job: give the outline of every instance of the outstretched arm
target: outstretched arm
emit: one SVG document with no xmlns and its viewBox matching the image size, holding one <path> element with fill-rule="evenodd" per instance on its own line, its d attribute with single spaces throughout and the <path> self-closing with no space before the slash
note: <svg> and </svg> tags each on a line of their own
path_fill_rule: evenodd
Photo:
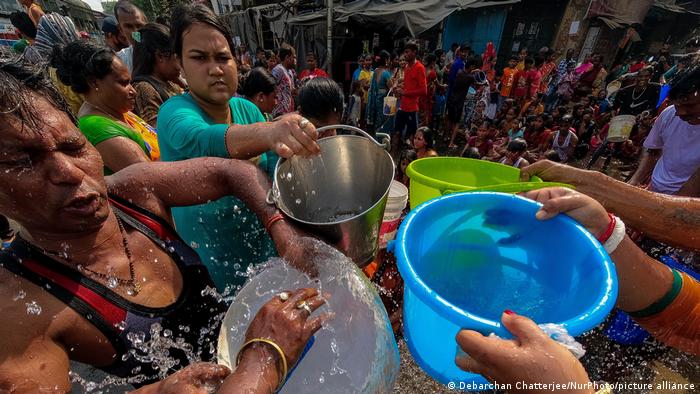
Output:
<svg viewBox="0 0 700 394">
<path fill-rule="evenodd" d="M 700 249 L 700 198 L 691 198 L 672 196 L 655 193 L 623 183 L 598 172 L 581 170 L 569 166 L 542 160 L 522 170 L 525 179 L 535 175 L 546 181 L 558 181 L 573 185 L 576 190 L 593 198 L 602 204 L 609 211 L 622 218 L 628 226 L 641 231 L 651 238 L 678 247 L 694 249 Z"/>
</svg>

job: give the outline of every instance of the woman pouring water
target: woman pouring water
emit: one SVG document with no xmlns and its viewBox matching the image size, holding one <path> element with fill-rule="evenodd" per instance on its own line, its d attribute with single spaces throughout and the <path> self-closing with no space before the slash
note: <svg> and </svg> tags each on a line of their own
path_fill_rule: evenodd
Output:
<svg viewBox="0 0 700 394">
<path fill-rule="evenodd" d="M 295 114 L 286 115 L 273 122 L 267 123 L 257 106 L 245 99 L 233 97 L 237 90 L 238 78 L 231 37 L 225 26 L 210 9 L 202 5 L 191 4 L 178 7 L 173 11 L 171 32 L 174 42 L 174 52 L 180 59 L 183 74 L 190 88 L 190 92 L 170 99 L 162 106 L 158 115 L 159 142 L 163 161 L 176 161 L 206 156 L 242 159 L 253 159 L 265 169 L 268 152 L 273 152 L 286 159 L 295 155 L 310 156 L 319 154 L 316 129 L 310 122 Z M 264 227 L 239 199 L 225 198 L 212 202 L 190 207 L 174 209 L 173 216 L 182 237 L 195 248 L 208 268 L 218 288 L 242 284 L 245 278 L 241 274 L 249 264 L 265 261 L 276 253 Z"/>
<path fill-rule="evenodd" d="M 567 189 L 553 188 L 530 192 L 525 196 L 544 204 L 536 216 L 541 220 L 547 220 L 562 212 L 577 221 L 600 240 L 615 264 L 619 282 L 619 292 L 617 307 L 626 312 L 661 342 L 692 354 L 700 355 L 700 283 L 686 274 L 670 268 L 646 255 L 625 233 L 624 223 L 618 218 L 607 213 L 601 204 L 586 195 Z M 470 356 L 459 356 L 456 360 L 457 365 L 462 369 L 480 374 L 500 384 L 511 384 L 514 389 L 519 381 L 521 388 L 512 392 L 525 391 L 523 384 L 534 383 L 577 384 L 578 389 L 569 392 L 594 393 L 595 389 L 583 367 L 569 351 L 552 340 L 531 320 L 507 309 L 502 316 L 502 323 L 514 336 L 514 340 L 505 340 L 495 337 L 486 337 L 474 331 L 462 330 L 457 336 L 458 345 Z"/>
</svg>

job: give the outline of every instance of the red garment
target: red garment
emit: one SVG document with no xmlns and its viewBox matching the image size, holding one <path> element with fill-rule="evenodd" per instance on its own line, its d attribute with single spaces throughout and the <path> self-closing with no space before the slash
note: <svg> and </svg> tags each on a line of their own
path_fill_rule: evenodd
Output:
<svg viewBox="0 0 700 394">
<path fill-rule="evenodd" d="M 468 147 L 476 147 L 481 157 L 487 156 L 491 150 L 493 146 L 493 143 L 491 139 L 485 141 L 478 145 L 477 144 L 477 136 L 473 136 L 469 138 L 468 143 Z"/>
<path fill-rule="evenodd" d="M 419 108 L 418 102 L 420 97 L 427 95 L 427 80 L 425 68 L 421 62 L 415 61 L 414 65 L 408 64 L 404 70 L 404 82 L 403 93 L 400 102 L 400 109 L 405 112 L 417 112 Z"/>
<path fill-rule="evenodd" d="M 300 75 L 299 79 L 303 79 L 311 76 L 316 77 L 328 78 L 328 74 L 323 70 L 319 68 L 315 68 L 312 72 L 307 69 L 303 70 Z"/>
<path fill-rule="evenodd" d="M 542 73 L 537 69 L 533 68 L 528 70 L 526 74 L 527 75 L 528 89 L 528 97 L 535 97 L 540 88 L 542 77 Z"/>
<path fill-rule="evenodd" d="M 513 92 L 512 96 L 516 99 L 522 99 L 526 97 L 528 93 L 529 88 L 527 75 L 527 71 L 521 70 L 516 73 L 514 79 Z"/>
<path fill-rule="evenodd" d="M 433 68 L 427 74 L 427 95 L 420 98 L 420 108 L 422 116 L 421 118 L 421 122 L 428 125 L 432 122 L 432 114 L 434 105 L 434 101 L 436 89 L 437 73 Z"/>
<path fill-rule="evenodd" d="M 642 61 L 631 65 L 631 66 L 629 70 L 630 73 L 632 73 L 636 72 L 645 67 L 646 63 Z"/>
<path fill-rule="evenodd" d="M 551 80 L 552 72 L 557 68 L 554 62 L 550 62 L 542 65 L 540 69 L 541 77 L 541 81 L 540 85 L 539 92 L 546 94 L 549 88 L 549 83 Z"/>
</svg>

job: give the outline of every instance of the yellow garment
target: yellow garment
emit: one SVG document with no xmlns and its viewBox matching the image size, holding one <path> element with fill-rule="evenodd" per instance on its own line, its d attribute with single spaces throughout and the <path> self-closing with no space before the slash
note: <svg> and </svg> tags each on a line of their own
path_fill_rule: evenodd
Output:
<svg viewBox="0 0 700 394">
<path fill-rule="evenodd" d="M 52 81 L 57 89 L 62 95 L 66 100 L 70 107 L 72 113 L 77 117 L 80 108 L 85 100 L 83 95 L 75 93 L 70 87 L 64 84 L 58 79 L 55 68 L 51 67 L 49 69 L 49 74 Z"/>
<path fill-rule="evenodd" d="M 366 81 L 368 87 L 370 86 L 373 75 L 373 72 L 368 70 L 362 69 L 359 74 L 358 77 L 358 81 Z M 364 96 L 363 102 L 367 103 L 368 95 L 368 89 L 363 88 L 363 98 Z"/>
<path fill-rule="evenodd" d="M 160 160 L 160 154 L 157 135 L 157 131 L 146 122 L 135 114 L 131 112 L 124 113 L 124 119 L 127 124 L 142 137 L 147 146 L 150 148 L 150 157 L 152 161 Z"/>
</svg>

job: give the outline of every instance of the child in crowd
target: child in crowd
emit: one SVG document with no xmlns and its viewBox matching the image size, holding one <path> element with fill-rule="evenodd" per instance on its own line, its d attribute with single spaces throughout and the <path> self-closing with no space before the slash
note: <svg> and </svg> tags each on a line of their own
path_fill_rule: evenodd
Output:
<svg viewBox="0 0 700 394">
<path fill-rule="evenodd" d="M 556 91 L 557 99 L 557 105 L 564 105 L 568 104 L 573 97 L 578 81 L 578 76 L 575 71 L 576 63 L 572 61 L 567 64 L 566 72 L 557 85 Z"/>
<path fill-rule="evenodd" d="M 491 138 L 492 132 L 492 122 L 489 120 L 484 120 L 478 127 L 476 135 L 469 138 L 466 146 L 463 152 L 462 156 L 464 156 L 464 151 L 470 148 L 476 148 L 479 154 L 479 158 L 485 158 L 489 156 L 492 152 L 493 146 L 493 142 Z"/>
<path fill-rule="evenodd" d="M 500 160 L 500 164 L 504 164 L 510 166 L 520 169 L 524 168 L 530 164 L 523 156 L 527 151 L 527 143 L 522 138 L 518 138 L 509 142 L 505 156 Z"/>
<path fill-rule="evenodd" d="M 339 84 L 331 79 L 325 78 L 312 78 L 305 81 L 299 89 L 298 98 L 299 113 L 310 121 L 317 128 L 330 125 L 335 125 L 341 123 L 343 114 L 344 100 L 342 89 Z M 318 138 L 322 138 L 335 135 L 335 130 L 330 130 L 321 133 Z"/>
<path fill-rule="evenodd" d="M 362 85 L 359 81 L 353 81 L 351 85 L 351 91 L 352 93 L 349 99 L 346 116 L 346 123 L 352 126 L 359 127 L 361 118 L 362 99 L 364 92 Z"/>
<path fill-rule="evenodd" d="M 515 78 L 518 72 L 517 66 L 518 62 L 518 56 L 511 56 L 508 62 L 508 66 L 504 68 L 500 81 L 500 95 L 499 110 L 503 105 L 504 101 L 513 96 L 513 88 L 515 84 Z"/>
<path fill-rule="evenodd" d="M 413 146 L 417 155 L 417 158 L 420 159 L 427 157 L 434 157 L 438 156 L 437 152 L 434 149 L 434 137 L 432 132 L 430 128 L 426 127 L 420 127 L 416 132 L 413 138 Z"/>
<path fill-rule="evenodd" d="M 572 115 L 565 115 L 561 120 L 559 130 L 556 131 L 550 136 L 548 144 L 551 150 L 557 153 L 561 162 L 566 163 L 572 159 L 575 147 L 578 143 L 578 138 L 573 128 L 571 127 L 572 119 Z"/>
<path fill-rule="evenodd" d="M 399 166 L 396 167 L 396 173 L 394 179 L 402 183 L 407 187 L 409 187 L 410 180 L 406 173 L 407 168 L 409 164 L 417 159 L 417 154 L 415 150 L 410 149 L 406 149 L 401 152 L 399 162 Z"/>
</svg>

